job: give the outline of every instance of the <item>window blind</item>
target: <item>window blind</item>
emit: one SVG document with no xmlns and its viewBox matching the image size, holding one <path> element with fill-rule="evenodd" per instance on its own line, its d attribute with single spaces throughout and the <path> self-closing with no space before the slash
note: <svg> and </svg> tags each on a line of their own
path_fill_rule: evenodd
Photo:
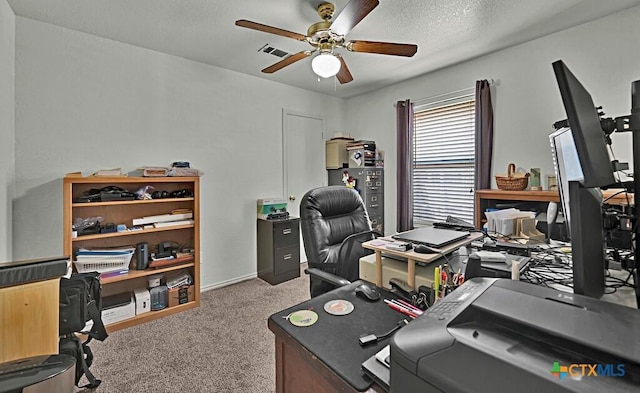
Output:
<svg viewBox="0 0 640 393">
<path fill-rule="evenodd" d="M 475 98 L 472 93 L 441 101 L 428 103 L 414 107 L 413 196 L 414 225 L 425 225 L 427 221 L 444 221 L 448 215 L 463 219 L 473 224 L 474 210 L 474 193 L 475 123 Z"/>
</svg>

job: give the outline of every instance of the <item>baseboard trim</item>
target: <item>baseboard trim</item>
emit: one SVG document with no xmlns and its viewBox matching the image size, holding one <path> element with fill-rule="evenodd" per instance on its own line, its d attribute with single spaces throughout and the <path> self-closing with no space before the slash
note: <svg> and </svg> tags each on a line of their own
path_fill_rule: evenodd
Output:
<svg viewBox="0 0 640 393">
<path fill-rule="evenodd" d="M 200 292 L 203 292 L 219 288 L 249 280 L 257 277 L 257 273 L 254 273 L 243 276 L 234 278 L 229 280 L 216 283 L 204 286 L 201 286 Z"/>
</svg>

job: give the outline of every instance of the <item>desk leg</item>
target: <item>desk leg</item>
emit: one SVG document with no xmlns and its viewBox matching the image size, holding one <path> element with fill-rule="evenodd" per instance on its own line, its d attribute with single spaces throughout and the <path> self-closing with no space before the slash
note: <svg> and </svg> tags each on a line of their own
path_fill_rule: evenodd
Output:
<svg viewBox="0 0 640 393">
<path fill-rule="evenodd" d="M 383 279 L 382 258 L 382 255 L 380 250 L 375 252 L 376 256 L 375 262 L 376 274 L 376 282 L 375 284 L 379 287 L 383 287 L 382 281 Z"/>
<path fill-rule="evenodd" d="M 407 273 L 408 277 L 407 278 L 407 282 L 409 286 L 415 289 L 415 260 L 411 258 L 407 258 Z"/>
</svg>

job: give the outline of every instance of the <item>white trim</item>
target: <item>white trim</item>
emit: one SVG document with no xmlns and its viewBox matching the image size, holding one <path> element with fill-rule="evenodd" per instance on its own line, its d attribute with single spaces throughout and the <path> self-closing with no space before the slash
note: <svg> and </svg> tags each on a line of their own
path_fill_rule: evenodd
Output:
<svg viewBox="0 0 640 393">
<path fill-rule="evenodd" d="M 282 108 L 282 164 L 282 175 L 283 181 L 282 188 L 283 192 L 282 195 L 286 200 L 289 196 L 288 190 L 287 153 L 287 139 L 286 134 L 288 130 L 288 123 L 287 119 L 288 115 L 309 118 L 321 121 L 322 132 L 324 140 L 326 131 L 324 118 L 318 115 L 306 114 Z M 323 184 L 327 181 L 324 179 Z"/>
<path fill-rule="evenodd" d="M 204 286 L 201 286 L 200 291 L 203 292 L 224 287 L 235 284 L 252 279 L 257 278 L 257 273 L 252 273 L 247 275 L 234 278 L 229 280 L 216 283 Z"/>
</svg>

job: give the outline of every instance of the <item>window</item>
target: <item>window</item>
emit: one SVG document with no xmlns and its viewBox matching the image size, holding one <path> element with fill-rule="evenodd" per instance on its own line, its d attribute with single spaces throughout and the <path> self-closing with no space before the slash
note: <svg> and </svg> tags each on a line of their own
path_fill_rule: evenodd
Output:
<svg viewBox="0 0 640 393">
<path fill-rule="evenodd" d="M 474 213 L 474 201 L 475 121 L 475 96 L 472 89 L 457 94 L 455 98 L 438 99 L 426 104 L 414 105 L 414 117 L 413 198 L 414 225 L 419 226 L 426 224 L 425 220 L 436 221 L 444 221 L 448 215 L 473 223 Z"/>
</svg>

